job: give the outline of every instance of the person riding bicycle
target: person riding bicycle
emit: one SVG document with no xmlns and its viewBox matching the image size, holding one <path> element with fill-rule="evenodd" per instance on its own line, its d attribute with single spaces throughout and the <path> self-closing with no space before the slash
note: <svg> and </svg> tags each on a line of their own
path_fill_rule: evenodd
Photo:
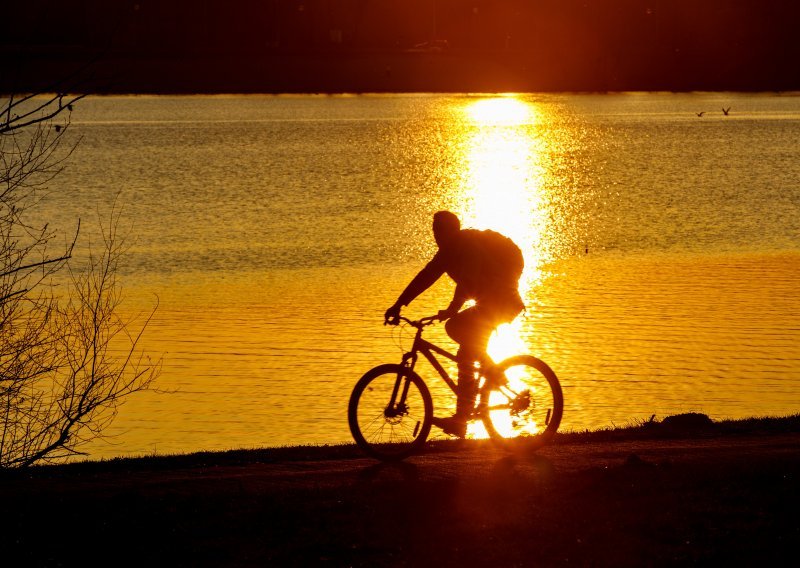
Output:
<svg viewBox="0 0 800 568">
<path fill-rule="evenodd" d="M 460 219 L 451 211 L 439 211 L 433 215 L 433 234 L 439 250 L 427 264 L 411 281 L 396 301 L 385 313 L 385 323 L 397 325 L 401 309 L 430 287 L 446 272 L 456 284 L 454 296 L 448 307 L 437 315 L 446 322 L 445 329 L 449 336 L 460 345 L 457 353 L 458 375 L 458 390 L 456 412 L 452 417 L 433 418 L 433 424 L 449 434 L 462 437 L 466 434 L 466 425 L 477 394 L 478 386 L 475 376 L 475 363 L 485 355 L 491 333 L 501 324 L 511 322 L 525 307 L 517 290 L 524 263 L 520 248 L 508 238 L 492 230 L 461 229 Z M 475 305 L 460 311 L 467 300 L 474 300 Z"/>
</svg>

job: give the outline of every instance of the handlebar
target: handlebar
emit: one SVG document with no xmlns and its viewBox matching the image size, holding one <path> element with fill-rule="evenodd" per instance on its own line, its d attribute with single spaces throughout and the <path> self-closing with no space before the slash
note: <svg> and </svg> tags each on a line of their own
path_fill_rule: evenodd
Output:
<svg viewBox="0 0 800 568">
<path fill-rule="evenodd" d="M 421 318 L 418 320 L 412 320 L 404 316 L 400 315 L 394 320 L 386 320 L 383 325 L 399 325 L 402 321 L 413 327 L 419 329 L 432 325 L 438 321 L 444 321 L 438 315 L 434 315 Z"/>
</svg>

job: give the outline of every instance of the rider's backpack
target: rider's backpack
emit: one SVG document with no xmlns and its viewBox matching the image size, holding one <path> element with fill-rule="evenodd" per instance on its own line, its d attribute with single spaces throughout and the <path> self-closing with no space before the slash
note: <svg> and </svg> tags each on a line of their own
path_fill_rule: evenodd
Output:
<svg viewBox="0 0 800 568">
<path fill-rule="evenodd" d="M 470 236 L 480 251 L 481 258 L 479 264 L 485 273 L 483 277 L 489 277 L 498 282 L 516 283 L 521 276 L 524 266 L 524 261 L 522 253 L 518 246 L 509 238 L 493 230 L 485 230 L 477 231 L 467 230 L 467 232 L 474 233 Z"/>
</svg>

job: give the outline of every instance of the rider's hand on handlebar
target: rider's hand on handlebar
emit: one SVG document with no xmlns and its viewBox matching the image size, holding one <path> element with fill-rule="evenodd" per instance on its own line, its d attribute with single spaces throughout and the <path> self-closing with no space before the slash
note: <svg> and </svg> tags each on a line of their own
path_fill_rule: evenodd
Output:
<svg viewBox="0 0 800 568">
<path fill-rule="evenodd" d="M 385 317 L 384 325 L 397 325 L 401 322 L 399 321 L 400 315 L 401 306 L 395 304 L 386 310 L 384 317 Z"/>
<path fill-rule="evenodd" d="M 441 321 L 445 321 L 456 315 L 457 311 L 455 311 L 448 309 L 444 309 L 446 310 L 440 310 L 437 314 L 437 318 Z"/>
</svg>

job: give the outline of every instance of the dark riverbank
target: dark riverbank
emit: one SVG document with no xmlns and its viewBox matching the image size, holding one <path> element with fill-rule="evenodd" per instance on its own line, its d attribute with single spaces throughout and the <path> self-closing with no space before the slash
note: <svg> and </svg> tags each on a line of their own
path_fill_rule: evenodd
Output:
<svg viewBox="0 0 800 568">
<path fill-rule="evenodd" d="M 0 93 L 53 88 L 53 81 L 73 82 L 74 88 L 91 93 L 387 92 L 618 91 L 783 91 L 800 89 L 796 62 L 800 51 L 795 29 L 800 9 L 796 3 L 724 0 L 652 2 L 648 0 L 595 0 L 535 2 L 524 0 L 390 0 L 354 2 L 350 0 L 267 0 L 240 2 L 234 7 L 222 0 L 145 2 L 78 0 L 66 6 L 19 2 L 7 6 L 7 25 L 0 39 Z"/>
<path fill-rule="evenodd" d="M 490 444 L 479 441 L 440 443 L 402 465 L 388 466 L 363 458 L 354 446 L 258 450 L 91 462 L 2 474 L 0 537 L 4 558 L 30 566 L 116 565 L 197 566 L 284 566 L 289 565 L 382 566 L 683 565 L 689 563 L 747 565 L 795 565 L 800 557 L 796 546 L 800 538 L 800 417 L 691 425 L 651 424 L 632 429 L 561 435 L 554 444 L 532 455 L 516 456 L 500 453 Z"/>
<path fill-rule="evenodd" d="M 706 91 L 749 92 L 788 92 L 800 90 L 800 75 L 765 65 L 738 66 L 722 64 L 709 74 L 710 64 L 695 67 L 673 62 L 661 69 L 650 68 L 622 73 L 609 71 L 610 64 L 589 57 L 561 66 L 534 54 L 499 50 L 430 52 L 410 50 L 375 50 L 367 49 L 328 53 L 315 51 L 257 54 L 120 54 L 65 53 L 58 55 L 28 51 L 0 54 L 0 59 L 10 60 L 10 71 L 0 76 L 0 93 L 51 92 L 55 91 L 100 94 L 203 94 L 254 93 L 263 94 L 406 93 L 599 92 L 652 91 L 679 92 Z"/>
</svg>

